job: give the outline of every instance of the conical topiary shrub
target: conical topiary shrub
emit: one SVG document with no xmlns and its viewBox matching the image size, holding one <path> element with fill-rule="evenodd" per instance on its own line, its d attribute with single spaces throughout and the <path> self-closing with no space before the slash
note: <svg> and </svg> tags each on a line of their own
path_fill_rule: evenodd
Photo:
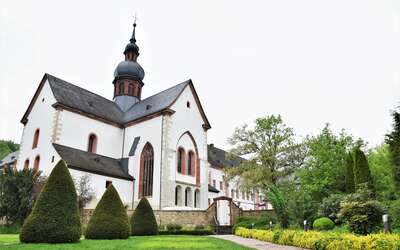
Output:
<svg viewBox="0 0 400 250">
<path fill-rule="evenodd" d="M 155 235 L 158 233 L 158 229 L 156 219 L 155 217 L 151 206 L 146 198 L 142 198 L 139 203 L 134 212 L 131 218 L 131 225 L 132 235 Z"/>
<path fill-rule="evenodd" d="M 130 235 L 130 229 L 129 220 L 125 209 L 116 189 L 110 184 L 105 193 L 104 193 L 93 214 L 89 221 L 85 234 L 85 239 L 127 239 Z"/>
<path fill-rule="evenodd" d="M 81 227 L 77 200 L 77 196 L 73 180 L 64 161 L 60 160 L 52 171 L 30 214 L 23 224 L 20 235 L 21 242 L 28 243 L 59 243 L 78 242 L 81 236 Z"/>
</svg>

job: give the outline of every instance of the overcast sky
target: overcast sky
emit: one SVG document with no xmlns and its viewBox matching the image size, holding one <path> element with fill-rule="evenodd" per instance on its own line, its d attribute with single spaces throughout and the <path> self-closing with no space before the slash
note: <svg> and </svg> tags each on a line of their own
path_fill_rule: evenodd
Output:
<svg viewBox="0 0 400 250">
<path fill-rule="evenodd" d="M 23 127 L 20 121 L 44 73 L 47 72 L 110 99 L 113 93 L 112 81 L 114 68 L 123 58 L 123 50 L 131 35 L 133 15 L 138 14 L 137 39 L 141 54 L 138 60 L 146 72 L 142 96 L 146 97 L 191 78 L 212 126 L 207 140 L 221 147 L 228 147 L 226 140 L 232 133 L 235 127 L 245 123 L 251 124 L 256 118 L 272 114 L 281 114 L 284 120 L 300 136 L 318 133 L 328 121 L 336 132 L 342 129 L 369 142 L 370 147 L 382 142 L 385 134 L 391 127 L 390 111 L 400 104 L 400 1 L 367 0 L 321 1 L 275 1 L 50 1 L 26 1 L 0 0 L 0 138 L 20 142 Z"/>
</svg>

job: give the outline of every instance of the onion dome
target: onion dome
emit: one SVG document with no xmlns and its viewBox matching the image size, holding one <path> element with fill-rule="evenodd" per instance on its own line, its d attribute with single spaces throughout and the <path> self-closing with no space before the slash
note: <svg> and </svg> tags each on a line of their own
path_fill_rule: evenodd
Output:
<svg viewBox="0 0 400 250">
<path fill-rule="evenodd" d="M 135 61 L 123 61 L 119 63 L 114 72 L 114 78 L 121 77 L 125 76 L 123 77 L 129 76 L 127 77 L 132 77 L 137 80 L 142 81 L 144 77 L 145 74 L 143 68 Z"/>
</svg>

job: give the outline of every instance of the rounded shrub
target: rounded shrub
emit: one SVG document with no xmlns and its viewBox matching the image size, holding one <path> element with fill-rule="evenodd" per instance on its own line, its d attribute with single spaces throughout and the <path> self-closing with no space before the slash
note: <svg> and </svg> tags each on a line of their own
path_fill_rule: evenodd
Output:
<svg viewBox="0 0 400 250">
<path fill-rule="evenodd" d="M 85 234 L 85 239 L 127 239 L 130 234 L 130 229 L 129 220 L 126 211 L 122 202 L 116 190 L 113 185 L 109 185 L 106 191 L 103 195 L 94 212 L 88 223 Z"/>
<path fill-rule="evenodd" d="M 331 230 L 333 229 L 335 225 L 333 221 L 327 217 L 320 217 L 322 218 L 316 219 L 313 223 L 313 228 L 316 230 Z"/>
<path fill-rule="evenodd" d="M 20 235 L 20 241 L 26 243 L 59 243 L 78 242 L 81 236 L 81 226 L 78 208 L 77 196 L 74 184 L 65 162 L 61 160 L 57 164 L 53 169 L 46 183 L 35 204 L 31 213 L 25 221 L 22 227 Z"/>
<path fill-rule="evenodd" d="M 158 232 L 157 222 L 152 209 L 151 206 L 146 198 L 142 198 L 139 203 L 134 212 L 131 218 L 131 225 L 132 235 L 156 235 Z"/>
</svg>

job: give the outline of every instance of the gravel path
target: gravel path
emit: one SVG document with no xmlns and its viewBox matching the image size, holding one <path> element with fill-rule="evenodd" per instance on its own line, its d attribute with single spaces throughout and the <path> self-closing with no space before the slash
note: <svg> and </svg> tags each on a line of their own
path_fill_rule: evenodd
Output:
<svg viewBox="0 0 400 250">
<path fill-rule="evenodd" d="M 215 237 L 221 239 L 228 240 L 241 245 L 252 248 L 260 250 L 301 250 L 303 249 L 295 247 L 289 246 L 279 245 L 254 239 L 245 238 L 233 235 L 215 235 L 211 237 Z"/>
</svg>

